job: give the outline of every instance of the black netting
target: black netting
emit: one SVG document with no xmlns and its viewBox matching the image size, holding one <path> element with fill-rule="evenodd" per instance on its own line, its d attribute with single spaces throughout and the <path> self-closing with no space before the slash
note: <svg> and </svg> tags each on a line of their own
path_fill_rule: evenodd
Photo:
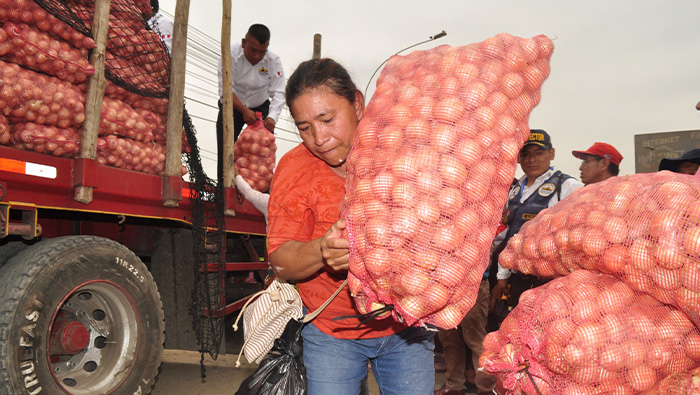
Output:
<svg viewBox="0 0 700 395">
<path fill-rule="evenodd" d="M 194 327 L 202 352 L 208 352 L 213 359 L 217 358 L 224 330 L 225 284 L 224 250 L 225 234 L 223 191 L 221 183 L 216 183 L 205 174 L 201 162 L 194 127 L 186 110 L 183 110 L 183 122 L 188 142 L 191 147 L 191 153 L 184 155 L 192 187 L 191 202 L 192 208 L 194 247 L 194 264 L 195 282 L 193 291 L 193 303 L 191 309 Z M 215 264 L 215 270 L 211 271 L 202 270 L 201 262 L 209 262 Z M 216 229 L 208 232 L 207 229 Z"/>
<path fill-rule="evenodd" d="M 168 97 L 170 74 L 170 59 L 166 48 L 156 33 L 149 28 L 141 6 L 132 0 L 112 0 L 110 6 L 110 17 L 105 59 L 105 77 L 128 91 L 149 97 L 164 98 Z M 57 0 L 35 0 L 37 4 L 56 18 L 78 32 L 89 35 L 92 30 L 94 11 L 94 0 L 69 0 L 61 2 Z"/>
</svg>

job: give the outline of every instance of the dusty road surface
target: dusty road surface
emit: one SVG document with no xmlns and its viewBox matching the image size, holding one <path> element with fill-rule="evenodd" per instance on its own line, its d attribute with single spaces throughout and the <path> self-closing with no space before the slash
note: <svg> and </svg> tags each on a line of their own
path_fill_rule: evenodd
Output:
<svg viewBox="0 0 700 395">
<path fill-rule="evenodd" d="M 165 350 L 162 361 L 161 370 L 152 393 L 154 395 L 233 395 L 239 387 L 241 382 L 254 372 L 257 365 L 244 363 L 246 357 L 242 357 L 242 364 L 240 368 L 235 368 L 237 355 L 232 354 L 220 355 L 215 362 L 207 355 L 205 356 L 206 378 L 202 380 L 200 372 L 200 353 L 191 351 Z M 379 395 L 379 391 L 373 377 L 370 373 L 369 383 L 370 395 Z"/>
<path fill-rule="evenodd" d="M 226 338 L 226 354 L 219 355 L 215 362 L 209 355 L 205 354 L 204 364 L 206 369 L 206 378 L 202 380 L 200 369 L 200 353 L 195 351 L 169 350 L 164 351 L 160 372 L 152 392 L 153 395 L 234 395 L 242 381 L 252 374 L 257 367 L 257 364 L 248 364 L 245 357 L 241 357 L 241 368 L 235 367 L 238 352 L 242 343 L 241 335 L 227 329 Z M 370 395 L 380 395 L 379 390 L 370 371 L 368 380 Z M 437 373 L 435 380 L 437 389 L 445 382 L 445 373 Z"/>
<path fill-rule="evenodd" d="M 233 395 L 243 380 L 253 373 L 257 365 L 242 363 L 241 368 L 235 368 L 236 355 L 232 354 L 220 355 L 215 362 L 207 355 L 205 359 L 206 377 L 203 381 L 200 374 L 200 353 L 191 351 L 165 350 L 159 376 L 152 392 L 153 395 Z M 379 391 L 371 372 L 368 381 L 371 395 L 380 395 Z M 445 381 L 444 373 L 436 373 L 436 388 L 440 387 Z"/>
</svg>

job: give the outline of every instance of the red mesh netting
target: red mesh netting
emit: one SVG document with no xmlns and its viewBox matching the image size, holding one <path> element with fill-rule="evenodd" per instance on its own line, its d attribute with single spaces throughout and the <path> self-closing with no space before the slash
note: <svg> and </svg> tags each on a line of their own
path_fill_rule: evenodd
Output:
<svg viewBox="0 0 700 395">
<path fill-rule="evenodd" d="M 549 74 L 549 61 L 553 48 L 551 40 L 542 35 L 525 39 L 503 33 L 484 41 L 460 47 L 442 46 L 391 58 L 378 79 L 375 93 L 368 104 L 349 155 L 345 197 L 340 214 L 346 218 L 350 248 L 349 287 L 361 312 L 371 309 L 372 303 L 394 306 L 393 317 L 409 325 L 432 324 L 442 328 L 454 328 L 473 304 L 488 261 L 489 250 L 515 172 L 517 155 L 529 133 L 528 120 L 530 110 L 540 101 L 540 86 Z"/>
<path fill-rule="evenodd" d="M 48 34 L 26 24 L 16 24 L 7 22 L 0 25 L 0 58 L 19 65 L 54 76 L 71 83 L 79 83 L 85 81 L 96 69 L 88 62 L 86 49 L 79 49 L 71 46 L 66 42 L 53 38 Z"/>
<path fill-rule="evenodd" d="M 660 381 L 649 390 L 642 393 L 642 395 L 700 395 L 700 368 L 696 368 L 685 372 L 675 373 L 668 376 Z"/>
<path fill-rule="evenodd" d="M 12 136 L 10 127 L 9 122 L 5 116 L 1 115 L 0 116 L 0 144 L 4 145 L 8 145 L 10 142 Z"/>
<path fill-rule="evenodd" d="M 134 1 L 124 0 L 115 0 L 110 3 L 109 29 L 107 38 L 105 64 L 107 77 L 111 80 L 127 90 L 145 96 L 162 98 L 167 97 L 169 85 L 170 58 L 164 45 L 157 34 L 149 29 L 141 9 Z M 82 21 L 91 32 L 94 16 L 94 1 L 72 0 L 65 2 L 68 6 Z M 46 4 L 54 1 L 42 0 Z"/>
<path fill-rule="evenodd" d="M 700 366 L 700 332 L 683 312 L 660 302 L 649 295 L 634 291 L 623 282 L 613 276 L 592 271 L 578 270 L 568 275 L 523 293 L 517 307 L 509 314 L 498 331 L 489 333 L 485 339 L 479 365 L 488 372 L 499 377 L 508 393 L 573 395 L 600 394 L 635 394 L 649 389 L 664 377 Z"/>
<path fill-rule="evenodd" d="M 90 35 L 90 31 L 81 21 L 63 2 L 55 1 L 9 0 L 0 0 L 0 23 L 10 22 L 26 24 L 35 27 L 41 31 L 69 43 L 72 47 L 82 49 L 92 49 L 97 45 Z"/>
<path fill-rule="evenodd" d="M 274 135 L 266 129 L 261 118 L 262 113 L 255 113 L 258 117 L 258 121 L 245 127 L 234 144 L 234 148 L 235 166 L 236 170 L 252 188 L 260 192 L 266 192 L 269 190 L 276 161 L 276 150 L 277 148 Z"/>
<path fill-rule="evenodd" d="M 555 206 L 544 211 L 523 226 L 518 234 L 511 239 L 498 260 L 505 267 L 542 277 L 561 276 L 579 268 L 590 269 L 615 275 L 627 283 L 632 289 L 650 294 L 663 303 L 671 304 L 685 311 L 696 324 L 700 323 L 700 179 L 693 176 L 664 171 L 613 178 L 579 189 Z"/>
<path fill-rule="evenodd" d="M 163 116 L 167 116 L 168 106 L 168 98 L 153 98 L 141 96 L 128 91 L 109 81 L 108 80 L 105 89 L 105 96 L 110 97 L 114 99 L 123 101 L 135 109 L 147 109 Z"/>
<path fill-rule="evenodd" d="M 154 141 L 154 124 L 145 120 L 140 113 L 135 110 L 130 106 L 122 101 L 104 97 L 102 103 L 100 121 L 98 135 L 115 135 L 123 137 L 128 137 L 140 141 Z"/>
<path fill-rule="evenodd" d="M 100 164 L 151 174 L 162 174 L 165 162 L 165 145 L 151 142 L 143 142 L 127 138 L 111 135 L 98 138 L 97 149 L 97 160 Z M 181 175 L 187 174 L 187 168 L 181 164 Z"/>
<path fill-rule="evenodd" d="M 75 157 L 79 150 L 79 131 L 73 128 L 59 128 L 28 122 L 26 123 L 17 123 L 12 125 L 13 136 L 12 141 L 14 147 L 25 150 L 65 157 Z"/>
<path fill-rule="evenodd" d="M 15 64 L 0 60 L 0 113 L 8 117 L 11 122 L 32 122 L 49 126 L 56 126 L 61 128 L 78 127 L 84 122 L 84 95 L 76 86 L 62 80 L 27 69 L 22 68 Z"/>
</svg>

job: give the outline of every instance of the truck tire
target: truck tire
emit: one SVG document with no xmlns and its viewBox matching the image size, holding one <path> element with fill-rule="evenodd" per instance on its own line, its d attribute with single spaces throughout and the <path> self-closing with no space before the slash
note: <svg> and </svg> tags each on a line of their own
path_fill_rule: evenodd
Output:
<svg viewBox="0 0 700 395">
<path fill-rule="evenodd" d="M 68 236 L 42 241 L 25 249 L 10 259 L 2 269 L 3 275 L 0 279 L 0 393 L 15 394 L 146 394 L 150 392 L 160 365 L 164 340 L 164 317 L 158 290 L 148 270 L 138 257 L 123 245 L 107 239 L 89 236 Z"/>
<path fill-rule="evenodd" d="M 21 241 L 12 241 L 4 244 L 0 244 L 0 268 L 11 258 L 25 248 L 27 246 Z"/>
</svg>

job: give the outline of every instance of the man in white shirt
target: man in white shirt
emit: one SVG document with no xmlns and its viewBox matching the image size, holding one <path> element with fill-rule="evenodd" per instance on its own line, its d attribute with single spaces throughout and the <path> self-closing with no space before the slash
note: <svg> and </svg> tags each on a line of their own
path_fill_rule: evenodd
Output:
<svg viewBox="0 0 700 395">
<path fill-rule="evenodd" d="M 285 102 L 284 91 L 286 82 L 282 65 L 279 57 L 268 50 L 270 35 L 269 29 L 261 24 L 252 24 L 240 44 L 236 43 L 231 45 L 233 103 L 234 127 L 234 141 L 238 137 L 245 124 L 253 124 L 257 119 L 255 113 L 261 111 L 265 127 L 273 133 Z M 219 91 L 219 112 L 217 120 L 218 178 L 222 180 L 223 172 L 223 122 L 222 113 L 223 83 L 222 60 L 219 59 L 218 67 Z"/>
<path fill-rule="evenodd" d="M 496 254 L 501 252 L 506 245 L 509 239 L 518 232 L 523 224 L 533 218 L 542 210 L 551 207 L 571 194 L 574 190 L 583 186 L 581 182 L 555 169 L 551 163 L 555 156 L 555 150 L 552 145 L 550 136 L 544 130 L 532 129 L 528 140 L 519 153 L 518 161 L 524 174 L 510 190 L 504 223 L 509 227 L 499 235 L 494 242 L 499 244 Z M 495 305 L 496 298 L 500 298 L 510 282 L 509 305 L 513 308 L 517 305 L 520 295 L 528 289 L 544 284 L 547 280 L 506 269 L 498 265 L 497 282 L 491 294 L 491 309 Z"/>
<path fill-rule="evenodd" d="M 152 16 L 148 21 L 148 25 L 150 26 L 151 30 L 158 34 L 161 40 L 165 45 L 170 53 L 172 52 L 172 37 L 174 26 L 173 20 L 159 12 L 159 4 L 158 0 L 152 0 L 150 1 L 152 12 Z"/>
</svg>

